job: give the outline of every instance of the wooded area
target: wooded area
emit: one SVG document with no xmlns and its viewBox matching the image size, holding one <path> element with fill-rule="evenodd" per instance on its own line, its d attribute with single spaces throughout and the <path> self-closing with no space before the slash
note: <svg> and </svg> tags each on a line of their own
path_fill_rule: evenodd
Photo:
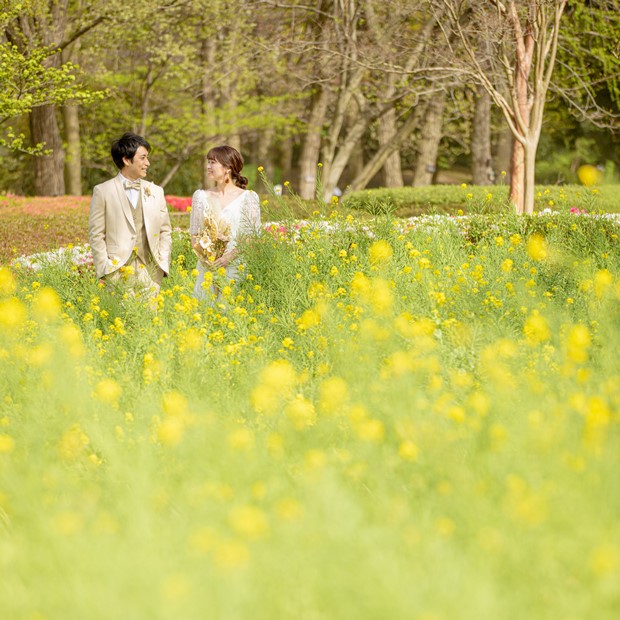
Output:
<svg viewBox="0 0 620 620">
<path fill-rule="evenodd" d="M 206 181 L 204 154 L 214 144 L 227 143 L 239 148 L 246 158 L 248 176 L 261 164 L 274 183 L 289 180 L 302 197 L 381 185 L 393 187 L 465 180 L 479 185 L 509 180 L 511 199 L 518 212 L 532 212 L 534 179 L 549 183 L 573 181 L 579 164 L 588 163 L 604 167 L 608 179 L 614 179 L 620 145 L 617 133 L 620 103 L 620 0 L 391 0 L 320 0 L 314 3 L 297 0 L 157 0 L 129 7 L 118 0 L 0 0 L 0 129 L 0 191 L 42 195 L 82 194 L 113 173 L 109 143 L 128 129 L 146 136 L 154 147 L 150 177 L 172 193 L 187 195 Z"/>
</svg>

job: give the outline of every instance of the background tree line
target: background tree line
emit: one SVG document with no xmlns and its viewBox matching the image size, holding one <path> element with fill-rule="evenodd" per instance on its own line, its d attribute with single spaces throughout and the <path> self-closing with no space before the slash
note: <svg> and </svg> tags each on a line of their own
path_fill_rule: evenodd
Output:
<svg viewBox="0 0 620 620">
<path fill-rule="evenodd" d="M 214 144 L 226 142 L 239 148 L 249 163 L 263 166 L 274 183 L 289 180 L 304 199 L 313 197 L 318 188 L 328 195 L 337 187 L 424 185 L 443 180 L 493 184 L 507 170 L 514 204 L 526 212 L 534 180 L 548 182 L 574 181 L 576 168 L 583 162 L 603 165 L 613 178 L 620 142 L 616 134 L 620 97 L 620 0 L 326 0 L 156 0 L 130 8 L 119 0 L 0 0 L 0 159 L 0 190 L 39 195 L 83 194 L 112 173 L 109 142 L 128 129 L 145 135 L 155 147 L 150 176 L 173 194 L 187 195 L 206 182 L 204 154 Z M 321 187 L 317 188 L 317 163 L 321 163 Z"/>
</svg>

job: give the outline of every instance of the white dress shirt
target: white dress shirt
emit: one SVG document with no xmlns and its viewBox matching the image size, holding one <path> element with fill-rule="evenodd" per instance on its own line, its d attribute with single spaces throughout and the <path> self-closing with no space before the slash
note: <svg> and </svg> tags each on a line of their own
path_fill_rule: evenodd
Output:
<svg viewBox="0 0 620 620">
<path fill-rule="evenodd" d="M 133 208 L 136 209 L 139 198 L 139 190 L 131 188 L 124 188 L 127 196 Z M 125 177 L 119 172 L 119 178 L 124 186 L 125 181 L 132 182 Z"/>
</svg>

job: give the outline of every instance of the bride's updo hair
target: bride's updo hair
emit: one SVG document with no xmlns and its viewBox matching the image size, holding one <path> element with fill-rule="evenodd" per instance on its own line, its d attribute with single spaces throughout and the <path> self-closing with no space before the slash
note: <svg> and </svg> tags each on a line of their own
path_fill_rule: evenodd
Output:
<svg viewBox="0 0 620 620">
<path fill-rule="evenodd" d="M 226 145 L 211 148 L 207 154 L 207 159 L 211 159 L 216 161 L 230 170 L 231 177 L 236 186 L 240 188 L 245 189 L 248 183 L 248 179 L 240 174 L 244 164 L 243 156 L 233 147 Z"/>
</svg>

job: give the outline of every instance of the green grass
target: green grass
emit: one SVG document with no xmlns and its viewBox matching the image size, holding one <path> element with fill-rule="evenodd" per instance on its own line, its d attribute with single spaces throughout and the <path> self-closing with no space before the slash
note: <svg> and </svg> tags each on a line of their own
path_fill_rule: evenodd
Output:
<svg viewBox="0 0 620 620">
<path fill-rule="evenodd" d="M 332 618 L 428 620 L 597 618 L 615 620 L 620 602 L 620 488 L 616 480 L 620 459 L 620 253 L 617 224 L 608 219 L 563 214 L 532 217 L 427 218 L 405 229 L 390 216 L 364 220 L 365 227 L 336 215 L 291 233 L 266 232 L 244 248 L 247 278 L 212 305 L 201 305 L 191 297 L 193 259 L 186 234 L 175 233 L 172 271 L 153 313 L 138 301 L 100 288 L 93 274 L 60 262 L 37 272 L 0 270 L 0 617 L 13 619 L 122 618 L 157 620 Z"/>
</svg>

